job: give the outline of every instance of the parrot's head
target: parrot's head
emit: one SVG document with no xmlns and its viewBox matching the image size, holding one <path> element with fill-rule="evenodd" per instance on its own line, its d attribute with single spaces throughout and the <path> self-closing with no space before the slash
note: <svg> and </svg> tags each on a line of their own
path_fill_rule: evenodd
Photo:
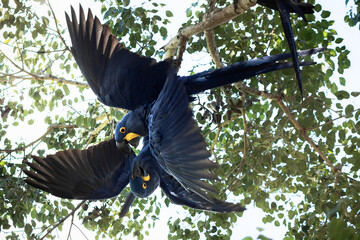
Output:
<svg viewBox="0 0 360 240">
<path fill-rule="evenodd" d="M 147 197 L 152 194 L 159 185 L 160 183 L 160 178 L 158 173 L 154 167 L 153 167 L 149 164 L 145 165 L 139 164 L 139 161 L 136 161 L 132 170 L 130 181 L 131 192 L 137 197 L 139 198 L 143 198 Z"/>
<path fill-rule="evenodd" d="M 124 152 L 129 153 L 131 150 L 131 146 L 130 148 L 129 144 L 136 148 L 138 146 L 140 139 L 141 136 L 144 136 L 148 134 L 148 130 L 144 122 L 144 121 L 136 111 L 131 111 L 119 122 L 117 124 L 115 130 L 115 137 L 116 145 L 118 149 Z"/>
</svg>

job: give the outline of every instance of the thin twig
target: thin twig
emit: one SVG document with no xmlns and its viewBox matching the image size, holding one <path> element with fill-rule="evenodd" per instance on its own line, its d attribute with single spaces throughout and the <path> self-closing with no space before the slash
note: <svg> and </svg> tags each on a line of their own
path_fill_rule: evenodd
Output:
<svg viewBox="0 0 360 240">
<path fill-rule="evenodd" d="M 79 227 L 75 224 L 73 224 L 80 232 L 87 240 L 88 238 L 87 237 Z"/>
<path fill-rule="evenodd" d="M 90 135 L 90 137 L 86 144 L 86 147 L 90 144 L 94 137 L 95 136 L 112 120 L 112 118 L 110 115 L 109 117 L 105 119 L 105 121 L 98 126 Z"/>
<path fill-rule="evenodd" d="M 221 59 L 221 57 L 217 49 L 217 47 L 215 39 L 215 35 L 213 31 L 213 29 L 209 30 L 207 30 L 204 32 L 208 48 L 211 56 L 216 66 L 216 68 L 220 68 L 224 67 L 224 65 Z"/>
<path fill-rule="evenodd" d="M 47 232 L 43 237 L 38 240 L 42 240 L 46 237 L 56 228 L 61 224 L 68 218 L 74 214 L 85 202 L 87 200 L 84 200 L 78 204 L 68 215 L 63 218 L 56 224 L 50 229 Z"/>
<path fill-rule="evenodd" d="M 65 51 L 64 51 L 57 57 L 56 57 L 52 60 L 51 61 L 44 69 L 45 70 L 41 70 L 42 73 L 46 72 L 53 64 L 53 63 L 62 57 L 65 53 Z"/>
<path fill-rule="evenodd" d="M 71 220 L 70 226 L 67 238 L 67 240 L 69 240 L 72 228 L 74 218 L 74 214 L 73 213 Z"/>
<path fill-rule="evenodd" d="M 58 26 L 57 19 L 50 3 L 49 0 L 47 1 L 48 3 L 48 5 L 53 16 L 54 22 L 55 22 L 56 30 L 59 36 L 59 37 L 65 46 L 66 49 L 70 51 L 71 51 L 69 47 L 67 45 L 61 34 Z"/>
<path fill-rule="evenodd" d="M 240 163 L 240 165 L 237 174 L 234 176 L 236 176 L 242 171 L 244 163 L 245 163 L 245 159 L 247 158 L 248 146 L 247 129 L 247 123 L 246 118 L 245 109 L 244 106 L 241 110 L 243 119 L 244 129 L 244 146 L 243 157 Z M 246 95 L 246 94 L 245 93 L 242 97 L 245 101 Z"/>
<path fill-rule="evenodd" d="M 18 148 L 14 149 L 7 150 L 5 149 L 0 149 L 0 152 L 4 152 L 9 153 L 18 151 L 22 151 L 40 141 L 44 139 L 53 129 L 60 128 L 74 128 L 78 127 L 75 125 L 57 124 L 52 124 L 54 125 L 50 125 L 45 133 L 40 137 L 32 142 L 28 144 L 23 147 Z"/>
<path fill-rule="evenodd" d="M 238 118 L 239 118 L 240 115 L 237 114 L 233 116 L 232 115 L 231 119 L 227 120 L 219 125 L 215 128 L 213 129 L 219 128 L 217 127 L 221 127 L 221 128 L 233 121 Z M 203 135 L 204 137 L 210 134 L 212 131 L 211 131 L 207 132 L 207 133 Z"/>
<path fill-rule="evenodd" d="M 234 168 L 229 172 L 225 178 L 226 180 L 236 169 L 237 171 L 233 178 L 228 185 L 230 186 L 236 180 L 236 176 L 241 172 L 245 163 L 245 159 L 247 158 L 248 146 L 247 132 L 248 132 L 245 110 L 243 107 L 241 110 L 243 119 L 244 129 L 244 145 L 243 156 L 241 162 Z M 242 98 L 246 98 L 246 94 L 244 94 Z"/>
<path fill-rule="evenodd" d="M 261 91 L 255 88 L 247 87 L 244 83 L 240 82 L 233 83 L 237 89 L 242 92 L 245 92 L 252 95 L 261 96 L 265 98 L 273 100 L 282 99 L 283 95 L 281 94 L 276 94 L 270 93 L 266 91 Z"/>
<path fill-rule="evenodd" d="M 212 143 L 210 148 L 210 152 L 212 152 L 216 143 L 217 143 L 218 139 L 219 136 L 222 128 L 222 125 L 220 124 L 218 124 L 218 128 L 215 138 Z"/>
<path fill-rule="evenodd" d="M 235 84 L 236 87 L 241 91 L 245 92 L 259 96 L 262 96 L 266 98 L 274 100 L 278 103 L 280 107 L 292 123 L 297 130 L 298 130 L 300 134 L 314 149 L 326 163 L 331 169 L 333 173 L 338 173 L 338 171 L 327 157 L 325 153 L 321 151 L 319 147 L 314 142 L 306 133 L 306 129 L 297 121 L 296 120 L 294 116 L 291 112 L 289 108 L 284 104 L 283 99 L 283 95 L 281 94 L 273 94 L 262 91 L 260 91 L 257 89 L 248 87 L 243 84 Z"/>
<path fill-rule="evenodd" d="M 28 71 L 21 67 L 17 64 L 11 59 L 0 49 L 0 53 L 4 55 L 5 58 L 9 61 L 17 68 L 22 72 L 23 72 L 31 76 L 29 79 L 29 77 L 13 76 L 9 78 L 11 78 L 18 79 L 16 78 L 27 80 L 53 80 L 59 83 L 63 83 L 77 86 L 87 88 L 90 86 L 86 83 L 83 83 L 70 80 L 66 80 L 66 79 L 54 76 L 50 74 L 46 75 L 37 75 L 33 73 Z"/>
<path fill-rule="evenodd" d="M 331 169 L 333 173 L 338 173 L 338 169 L 337 171 L 334 166 L 331 162 L 327 157 L 323 151 L 321 151 L 317 144 L 315 144 L 311 138 L 306 134 L 306 131 L 304 127 L 300 125 L 300 124 L 291 113 L 290 110 L 284 103 L 281 99 L 278 99 L 277 102 L 286 115 L 290 120 L 298 131 L 299 131 L 300 135 L 304 137 L 304 139 L 308 142 L 327 164 Z"/>
<path fill-rule="evenodd" d="M 314 130 L 319 128 L 330 124 L 337 120 L 341 119 L 342 118 L 347 118 L 345 117 L 349 116 L 355 112 L 360 110 L 360 108 L 359 108 L 357 109 L 356 109 L 350 112 L 349 113 L 338 117 L 330 120 L 329 121 L 322 124 L 319 124 L 318 126 L 310 128 L 305 128 L 305 130 Z"/>
<path fill-rule="evenodd" d="M 39 75 L 31 74 L 31 77 L 19 76 L 14 75 L 12 74 L 8 74 L 8 76 L 4 76 L 4 77 L 8 77 L 10 81 L 13 80 L 19 79 L 26 80 L 35 80 L 44 81 L 49 80 L 64 84 L 72 85 L 85 88 L 89 88 L 89 85 L 86 83 L 70 80 L 69 80 L 59 77 L 54 76 L 50 74 L 43 75 Z M 0 76 L 0 78 L 3 78 L 3 76 Z M 4 82 L 7 80 L 1 80 Z"/>
</svg>

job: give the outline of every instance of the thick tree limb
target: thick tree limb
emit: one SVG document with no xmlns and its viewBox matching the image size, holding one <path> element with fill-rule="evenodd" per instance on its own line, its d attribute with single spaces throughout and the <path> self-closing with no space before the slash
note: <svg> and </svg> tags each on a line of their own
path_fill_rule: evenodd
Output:
<svg viewBox="0 0 360 240">
<path fill-rule="evenodd" d="M 217 49 L 217 47 L 215 39 L 215 35 L 212 28 L 204 31 L 207 44 L 210 54 L 216 66 L 216 68 L 220 68 L 224 67 L 224 64 L 222 62 L 221 57 Z M 205 20 L 209 18 L 210 13 L 211 13 L 215 10 L 215 6 L 216 0 L 212 0 L 209 4 L 209 13 L 205 14 L 203 20 Z"/>
<path fill-rule="evenodd" d="M 186 40 L 192 36 L 205 31 L 205 30 L 209 30 L 215 27 L 227 22 L 243 13 L 247 10 L 252 6 L 256 5 L 256 0 L 239 0 L 237 4 L 237 11 L 236 13 L 233 3 L 224 8 L 213 12 L 209 14 L 208 18 L 200 22 L 193 25 L 180 30 L 177 35 L 172 39 L 163 47 L 166 51 L 165 58 L 171 58 L 176 55 L 176 51 L 179 45 L 181 39 L 185 38 Z"/>
<path fill-rule="evenodd" d="M 217 49 L 217 46 L 215 40 L 215 36 L 213 30 L 211 29 L 212 30 L 207 30 L 204 32 L 209 51 L 212 58 L 216 66 L 216 68 L 220 68 L 224 67 L 224 65 L 221 59 L 221 57 Z"/>
</svg>

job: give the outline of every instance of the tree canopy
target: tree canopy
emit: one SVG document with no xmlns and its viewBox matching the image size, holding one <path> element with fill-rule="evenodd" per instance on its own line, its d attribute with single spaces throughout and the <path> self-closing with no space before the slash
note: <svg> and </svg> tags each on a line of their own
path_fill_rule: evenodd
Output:
<svg viewBox="0 0 360 240">
<path fill-rule="evenodd" d="M 291 19 L 298 49 L 303 50 L 318 47 L 328 47 L 326 51 L 317 55 L 317 65 L 303 68 L 304 100 L 299 95 L 293 69 L 261 75 L 243 82 L 205 92 L 199 95 L 192 105 L 194 114 L 215 161 L 221 166 L 215 171 L 220 180 L 213 183 L 223 200 L 230 199 L 246 205 L 253 204 L 266 213 L 263 222 L 287 227 L 286 239 L 353 239 L 360 234 L 359 212 L 360 170 L 360 109 L 348 100 L 358 100 L 360 93 L 346 87 L 346 80 L 342 75 L 350 66 L 349 51 L 343 43 L 343 36 L 338 36 L 329 17 L 332 14 L 314 0 L 309 0 L 319 17 L 307 15 L 308 24 L 293 13 Z M 59 21 L 50 3 L 45 2 L 46 12 L 35 11 L 32 0 L 1 0 L 0 11 L 0 211 L 0 233 L 8 239 L 56 237 L 56 229 L 61 230 L 64 221 L 73 221 L 75 216 L 98 237 L 117 238 L 128 235 L 141 239 L 156 229 L 159 213 L 172 207 L 165 195 L 154 195 L 146 199 L 137 199 L 127 215 L 120 220 L 119 212 L 129 190 L 124 191 L 118 197 L 102 201 L 74 201 L 56 198 L 25 184 L 23 171 L 25 161 L 31 161 L 31 155 L 44 156 L 57 151 L 73 148 L 81 149 L 112 137 L 115 124 L 124 116 L 124 110 L 112 108 L 102 105 L 88 87 L 72 56 L 65 22 Z M 167 34 L 177 20 L 165 1 L 145 0 L 132 3 L 128 0 L 107 1 L 98 0 L 105 21 L 120 40 L 129 50 L 159 59 L 174 57 L 187 69 L 183 74 L 192 74 L 205 69 L 215 68 L 250 59 L 289 51 L 278 13 L 246 0 L 239 0 L 240 11 L 234 12 L 232 1 L 195 1 L 186 9 L 186 18 L 176 36 Z M 230 239 L 233 231 L 233 225 L 242 217 L 242 213 L 216 214 L 183 207 L 183 214 L 168 219 L 168 239 L 195 239 L 199 238 Z M 351 26 L 357 26 L 359 21 L 359 1 L 344 0 L 354 6 L 343 19 Z M 232 15 L 209 29 L 198 23 L 210 22 L 219 11 L 229 11 Z M 36 135 L 28 136 L 30 128 Z M 340 74 L 340 79 L 334 78 L 334 73 Z M 208 56 L 196 61 L 197 56 Z M 268 239 L 260 233 L 261 239 Z"/>
</svg>

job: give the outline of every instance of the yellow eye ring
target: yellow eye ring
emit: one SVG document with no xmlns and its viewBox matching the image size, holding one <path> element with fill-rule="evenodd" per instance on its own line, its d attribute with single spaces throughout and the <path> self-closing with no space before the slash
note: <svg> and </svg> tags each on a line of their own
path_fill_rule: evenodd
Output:
<svg viewBox="0 0 360 240">
<path fill-rule="evenodd" d="M 143 183 L 142 186 L 143 189 L 146 189 L 147 188 L 147 184 L 145 183 Z"/>
<path fill-rule="evenodd" d="M 125 131 L 125 127 L 121 127 L 120 129 L 120 133 L 125 133 L 126 129 Z"/>
</svg>

